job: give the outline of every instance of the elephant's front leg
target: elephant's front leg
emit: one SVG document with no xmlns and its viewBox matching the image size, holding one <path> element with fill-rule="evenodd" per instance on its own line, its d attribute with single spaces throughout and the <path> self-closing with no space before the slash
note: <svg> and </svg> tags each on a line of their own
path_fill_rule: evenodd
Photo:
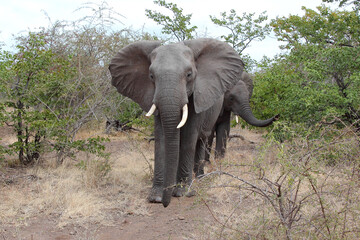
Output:
<svg viewBox="0 0 360 240">
<path fill-rule="evenodd" d="M 165 155 L 165 144 L 162 125 L 161 123 L 160 116 L 155 116 L 155 161 L 154 172 L 153 185 L 150 193 L 148 197 L 148 202 L 160 203 L 162 202 L 163 186 L 164 175 Z"/>
<path fill-rule="evenodd" d="M 192 177 L 194 166 L 194 162 L 198 136 L 197 131 L 192 128 L 181 132 L 181 140 L 180 149 L 179 164 L 177 174 L 177 187 L 174 189 L 173 196 L 178 197 L 184 196 L 187 192 L 188 188 L 192 181 Z"/>
</svg>

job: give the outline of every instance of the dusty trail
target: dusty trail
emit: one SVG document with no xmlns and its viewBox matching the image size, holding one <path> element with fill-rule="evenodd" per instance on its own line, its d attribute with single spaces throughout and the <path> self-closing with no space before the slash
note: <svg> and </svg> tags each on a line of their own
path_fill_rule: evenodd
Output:
<svg viewBox="0 0 360 240">
<path fill-rule="evenodd" d="M 43 240 L 54 239 L 58 240 L 93 239 L 100 240 L 104 239 L 109 240 L 127 239 L 141 240 L 154 239 L 161 240 L 170 239 L 174 240 L 193 239 L 208 239 L 206 226 L 219 224 L 211 215 L 208 208 L 202 202 L 198 197 L 184 198 L 173 198 L 171 203 L 166 209 L 160 204 L 152 204 L 143 202 L 147 214 L 141 214 L 133 213 L 132 210 L 119 210 L 113 207 L 109 207 L 103 210 L 108 219 L 112 219 L 105 224 L 100 221 L 92 220 L 78 223 L 74 220 L 59 228 L 59 220 L 61 212 L 56 213 L 40 212 L 30 217 L 22 224 L 1 224 L 1 215 L 0 218 L 0 240 L 24 239 L 25 240 Z M 255 145 L 262 141 L 261 134 L 240 129 L 234 129 L 231 133 L 245 136 L 245 140 L 239 138 L 235 138 L 230 141 L 227 154 L 235 158 L 242 159 L 251 157 L 255 150 Z M 126 155 L 125 149 L 132 149 L 132 151 L 137 151 L 126 140 L 114 138 L 108 144 L 109 150 L 120 155 Z M 13 169 L 3 169 L 0 173 L 2 178 L 8 177 L 12 174 L 19 174 L 19 172 Z M 150 186 L 148 182 L 146 186 L 141 185 L 141 193 L 134 198 L 145 198 Z M 147 142 L 140 146 L 147 150 L 146 154 L 150 159 L 152 155 L 152 147 Z M 126 163 L 120 161 L 119 168 L 123 168 Z M 22 194 L 32 194 L 24 189 Z M 143 173 L 142 170 L 135 174 Z M 4 202 L 6 198 L 0 198 Z M 128 205 L 132 204 L 130 199 Z M 29 174 L 22 170 L 24 174 Z M 8 222 L 16 222 L 16 218 L 15 220 Z M 39 181 L 35 179 L 31 181 Z M 15 211 L 16 205 L 14 204 Z"/>
<path fill-rule="evenodd" d="M 112 240 L 127 239 L 160 239 L 158 240 L 167 239 L 179 240 L 188 239 L 195 239 L 196 234 L 201 234 L 203 221 L 211 221 L 204 206 L 193 206 L 194 198 L 183 198 L 178 200 L 174 199 L 171 205 L 165 209 L 161 204 L 149 204 L 150 216 L 141 216 L 131 215 L 119 217 L 116 226 L 104 226 L 98 223 L 92 224 L 85 227 L 78 225 L 69 225 L 61 229 L 57 228 L 56 216 L 38 216 L 28 220 L 29 225 L 16 228 L 7 227 L 0 232 L 0 239 L 48 240 L 49 239 L 61 240 L 84 239 Z"/>
<path fill-rule="evenodd" d="M 172 203 L 166 209 L 160 204 L 153 204 L 149 207 L 151 216 L 128 216 L 123 219 L 121 225 L 115 229 L 112 227 L 106 227 L 100 230 L 99 234 L 97 234 L 97 239 L 172 239 L 176 240 L 189 239 L 195 239 L 195 232 L 199 233 L 203 229 L 201 229 L 204 219 L 210 220 L 206 210 L 204 206 L 194 205 L 194 198 L 183 198 L 179 199 L 174 199 Z"/>
</svg>

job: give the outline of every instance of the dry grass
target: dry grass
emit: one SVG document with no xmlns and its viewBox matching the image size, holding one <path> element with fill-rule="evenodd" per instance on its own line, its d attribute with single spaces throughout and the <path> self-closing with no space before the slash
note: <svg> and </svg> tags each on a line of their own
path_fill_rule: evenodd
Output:
<svg viewBox="0 0 360 240">
<path fill-rule="evenodd" d="M 198 193 L 197 202 L 207 207 L 207 214 L 215 221 L 202 222 L 194 228 L 202 230 L 200 235 L 192 235 L 194 239 L 283 239 L 287 237 L 291 239 L 343 239 L 345 234 L 347 239 L 355 239 L 359 237 L 360 207 L 359 169 L 350 163 L 338 164 L 334 166 L 326 165 L 326 161 L 313 161 L 311 166 L 314 170 L 308 171 L 313 177 L 298 174 L 298 170 L 307 172 L 299 165 L 288 165 L 289 159 L 296 160 L 292 163 L 300 163 L 304 160 L 298 157 L 307 151 L 307 147 L 301 147 L 295 152 L 288 146 L 281 148 L 275 144 L 258 149 L 266 143 L 259 133 L 236 128 L 231 130 L 233 134 L 243 135 L 244 140 L 238 138 L 230 140 L 226 158 L 218 161 L 212 160 L 212 165 L 207 166 L 207 172 L 225 172 L 229 174 L 211 174 L 200 181 L 195 181 L 193 187 Z M 79 161 L 69 160 L 59 167 L 55 167 L 51 159 L 47 159 L 42 165 L 25 170 L 11 183 L 0 180 L 0 224 L 22 225 L 28 223 L 32 217 L 40 215 L 51 215 L 56 219 L 59 227 L 74 223 L 79 224 L 100 223 L 104 225 L 111 225 L 122 216 L 129 214 L 140 215 L 149 215 L 149 210 L 145 204 L 147 192 L 151 186 L 149 164 L 153 155 L 153 144 L 146 143 L 138 133 L 128 135 L 119 133 L 110 135 L 110 141 L 107 145 L 107 151 L 111 153 L 109 163 L 112 169 L 104 177 L 101 168 L 102 160 L 85 154 L 78 156 L 87 167 L 81 168 L 75 166 Z M 284 206 L 289 208 L 291 201 L 299 203 L 299 199 L 303 199 L 299 213 L 292 223 L 290 235 L 288 226 L 284 225 L 271 201 L 277 202 L 275 195 L 269 194 L 269 199 L 255 191 L 248 183 L 263 189 L 271 190 L 269 183 L 279 183 L 280 175 L 285 179 L 282 183 Z M 358 144 L 357 140 L 347 136 L 348 142 L 327 146 L 325 153 L 332 147 L 334 152 L 347 152 L 359 157 Z M 81 132 L 81 137 L 94 136 L 95 131 Z M 298 189 L 294 200 L 294 190 Z M 326 229 L 326 224 L 330 230 L 330 235 Z M 315 193 L 312 184 L 317 189 Z M 299 146 L 304 143 L 298 141 Z M 293 187 L 300 183 L 298 188 Z M 320 208 L 322 203 L 324 211 Z M 322 153 L 313 157 L 319 157 Z"/>
<path fill-rule="evenodd" d="M 199 194 L 198 201 L 208 207 L 209 214 L 217 224 L 206 225 L 201 236 L 197 236 L 197 239 L 359 239 L 360 209 L 359 205 L 360 199 L 359 140 L 357 136 L 345 133 L 343 138 L 335 139 L 332 143 L 313 142 L 312 154 L 309 153 L 310 143 L 298 141 L 295 148 L 285 145 L 269 145 L 263 150 L 252 148 L 245 144 L 242 151 L 233 151 L 245 142 L 230 142 L 229 151 L 225 159 L 216 162 L 212 169 L 214 173 L 207 176 L 193 186 Z M 336 153 L 344 153 L 343 158 L 335 165 L 328 165 L 329 161 L 323 158 L 324 154 L 332 159 L 333 155 L 328 153 L 330 148 Z M 261 139 L 256 140 L 258 146 Z M 252 138 L 248 135 L 247 140 Z M 320 148 L 321 144 L 326 147 Z M 307 164 L 303 163 L 309 159 Z"/>
<path fill-rule="evenodd" d="M 50 156 L 42 161 L 41 165 L 26 169 L 16 170 L 17 174 L 10 175 L 5 172 L 0 175 L 0 203 L 0 225 L 4 224 L 18 225 L 27 224 L 31 218 L 42 215 L 53 216 L 59 227 L 74 223 L 78 224 L 99 223 L 106 225 L 111 225 L 115 217 L 131 214 L 144 215 L 148 214 L 148 210 L 144 204 L 149 183 L 149 173 L 148 164 L 143 157 L 151 159 L 153 146 L 145 142 L 140 143 L 136 139 L 142 138 L 134 133 L 131 142 L 127 135 L 120 133 L 109 137 L 113 140 L 107 144 L 107 151 L 112 153 L 107 163 L 112 168 L 105 174 L 102 168 L 105 160 L 86 154 L 79 154 L 80 160 L 68 160 L 58 167 L 54 167 L 56 160 Z M 82 132 L 80 137 L 85 137 L 96 134 L 93 130 L 86 133 Z M 77 166 L 82 159 L 82 164 Z"/>
</svg>

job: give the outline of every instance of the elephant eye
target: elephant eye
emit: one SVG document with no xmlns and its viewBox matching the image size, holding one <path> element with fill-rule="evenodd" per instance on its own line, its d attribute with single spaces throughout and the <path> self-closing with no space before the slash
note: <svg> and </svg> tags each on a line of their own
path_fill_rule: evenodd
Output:
<svg viewBox="0 0 360 240">
<path fill-rule="evenodd" d="M 192 72 L 190 70 L 187 74 L 187 78 L 191 78 L 192 74 Z"/>
<path fill-rule="evenodd" d="M 234 96 L 230 96 L 229 99 L 230 101 L 234 101 Z"/>
<path fill-rule="evenodd" d="M 149 78 L 152 80 L 154 80 L 154 76 L 151 72 L 149 75 Z"/>
</svg>

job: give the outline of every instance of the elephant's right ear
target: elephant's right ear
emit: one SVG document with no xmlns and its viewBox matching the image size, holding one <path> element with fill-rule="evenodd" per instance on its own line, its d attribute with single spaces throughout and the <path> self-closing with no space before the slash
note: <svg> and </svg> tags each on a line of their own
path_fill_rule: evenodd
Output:
<svg viewBox="0 0 360 240">
<path fill-rule="evenodd" d="M 150 107 L 151 107 L 155 89 L 154 84 L 149 79 L 149 69 L 150 63 L 149 54 L 162 43 L 159 41 L 141 41 L 129 45 L 120 50 L 117 54 L 111 61 L 109 68 L 112 78 L 112 85 L 117 88 L 117 91 L 123 95 L 130 98 L 140 105 L 141 108 L 145 111 L 149 111 Z"/>
<path fill-rule="evenodd" d="M 254 86 L 253 85 L 253 81 L 249 73 L 248 73 L 244 71 L 242 74 L 241 79 L 245 84 L 249 93 L 249 100 L 252 96 Z"/>
</svg>

